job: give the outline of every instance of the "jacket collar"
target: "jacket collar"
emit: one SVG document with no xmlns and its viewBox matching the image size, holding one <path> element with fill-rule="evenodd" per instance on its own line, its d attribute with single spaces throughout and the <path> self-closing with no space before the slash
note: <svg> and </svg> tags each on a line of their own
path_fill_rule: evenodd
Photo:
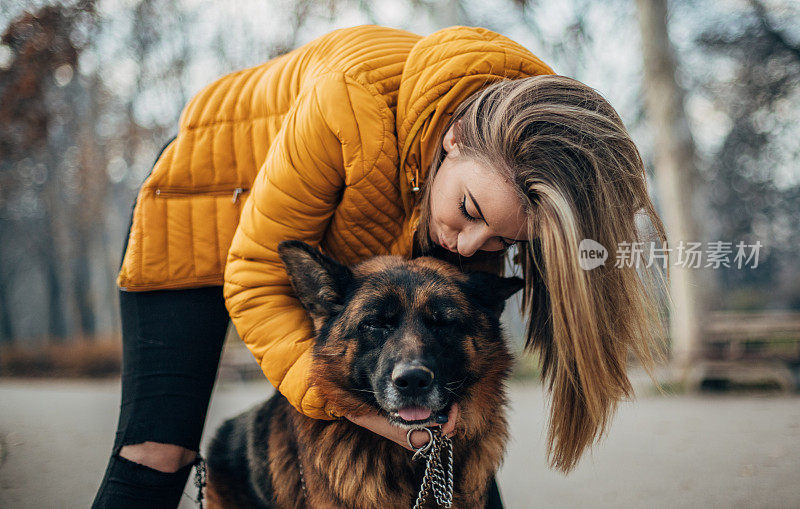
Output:
<svg viewBox="0 0 800 509">
<path fill-rule="evenodd" d="M 439 30 L 420 39 L 409 52 L 402 75 L 398 96 L 396 119 L 397 140 L 400 157 L 399 167 L 405 178 L 400 185 L 406 217 L 410 217 L 417 198 L 411 187 L 420 187 L 425 179 L 443 128 L 458 105 L 472 94 L 496 81 L 504 79 L 517 79 L 539 74 L 554 74 L 553 70 L 521 45 L 502 35 L 481 27 L 454 26 Z"/>
</svg>

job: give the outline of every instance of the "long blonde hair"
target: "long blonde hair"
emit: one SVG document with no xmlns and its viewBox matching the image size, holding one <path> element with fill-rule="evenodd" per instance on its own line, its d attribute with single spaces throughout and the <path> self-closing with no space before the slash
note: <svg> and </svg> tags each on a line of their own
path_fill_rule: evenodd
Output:
<svg viewBox="0 0 800 509">
<path fill-rule="evenodd" d="M 638 269 L 641 258 L 616 266 L 618 242 L 644 242 L 653 238 L 643 236 L 636 224 L 636 215 L 648 215 L 655 237 L 667 247 L 666 231 L 648 195 L 643 160 L 616 111 L 597 91 L 572 78 L 555 74 L 495 82 L 462 101 L 442 130 L 421 196 L 419 241 L 429 250 L 430 186 L 446 154 L 440 140 L 452 125 L 460 156 L 491 168 L 516 185 L 517 193 L 527 209 L 529 242 L 521 244 L 515 261 L 521 266 L 525 284 L 521 311 L 526 318 L 525 351 L 538 353 L 542 377 L 551 398 L 546 456 L 550 465 L 567 473 L 575 467 L 586 448 L 604 436 L 620 400 L 634 395 L 627 373 L 629 352 L 635 354 L 658 388 L 653 364 L 665 360 L 666 327 L 658 295 L 668 295 L 666 279 Z M 579 242 L 590 238 L 608 249 L 607 264 L 585 271 L 579 264 Z"/>
</svg>

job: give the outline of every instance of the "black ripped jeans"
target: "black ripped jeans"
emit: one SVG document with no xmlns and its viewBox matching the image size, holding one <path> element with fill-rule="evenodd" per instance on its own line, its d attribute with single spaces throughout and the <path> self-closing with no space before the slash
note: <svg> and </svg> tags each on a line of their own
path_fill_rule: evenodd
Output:
<svg viewBox="0 0 800 509">
<path fill-rule="evenodd" d="M 166 473 L 132 462 L 118 455 L 123 446 L 151 442 L 177 445 L 198 452 L 210 398 L 229 321 L 221 286 L 188 289 L 135 292 L 119 291 L 123 348 L 121 404 L 114 446 L 105 474 L 92 505 L 93 509 L 162 508 L 174 509 L 179 503 L 192 465 L 187 465 L 173 473 Z M 127 247 L 127 234 L 123 256 Z"/>
</svg>

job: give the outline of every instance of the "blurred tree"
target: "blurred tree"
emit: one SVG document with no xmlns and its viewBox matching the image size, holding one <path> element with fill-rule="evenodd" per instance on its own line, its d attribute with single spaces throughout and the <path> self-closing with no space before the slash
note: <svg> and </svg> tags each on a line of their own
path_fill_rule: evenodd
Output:
<svg viewBox="0 0 800 509">
<path fill-rule="evenodd" d="M 800 269 L 795 261 L 800 245 L 800 229 L 797 222 L 800 211 L 800 137 L 797 120 L 800 109 L 800 17 L 797 4 L 772 2 L 770 7 L 758 0 L 750 0 L 744 9 L 735 9 L 726 14 L 728 22 L 715 23 L 695 38 L 700 48 L 712 58 L 733 61 L 735 71 L 729 76 L 710 75 L 710 79 L 698 84 L 699 92 L 712 100 L 716 109 L 730 119 L 730 126 L 721 144 L 711 156 L 709 175 L 715 182 L 710 198 L 717 238 L 740 239 L 753 243 L 760 238 L 769 249 L 761 253 L 758 270 L 720 269 L 723 307 L 760 309 L 772 307 L 800 309 Z"/>
<path fill-rule="evenodd" d="M 672 254 L 669 271 L 672 306 L 670 310 L 670 333 L 672 361 L 684 377 L 697 359 L 701 335 L 700 321 L 706 301 L 697 284 L 697 269 L 675 265 L 675 249 L 679 242 L 694 242 L 698 240 L 699 227 L 695 222 L 692 207 L 693 200 L 700 190 L 694 143 L 684 107 L 684 92 L 676 81 L 676 63 L 667 27 L 667 0 L 637 0 L 644 64 L 644 84 L 646 110 L 655 136 L 655 168 L 662 212 Z"/>
<path fill-rule="evenodd" d="M 20 199 L 17 224 L 8 224 L 10 214 L 6 210 L 2 215 L 4 223 L 3 234 L 28 232 L 26 225 L 41 233 L 28 236 L 30 252 L 38 260 L 47 285 L 48 333 L 55 341 L 66 337 L 68 332 L 63 294 L 64 282 L 63 263 L 57 240 L 64 228 L 60 191 L 63 184 L 55 170 L 59 154 L 47 149 L 59 135 L 54 128 L 62 121 L 57 106 L 66 104 L 55 89 L 70 82 L 78 59 L 80 48 L 71 37 L 75 25 L 82 22 L 84 16 L 93 11 L 93 1 L 80 1 L 69 7 L 56 5 L 44 7 L 33 13 L 25 13 L 9 25 L 2 35 L 2 44 L 11 52 L 10 65 L 0 72 L 0 155 L 3 180 L 1 201 L 7 207 Z M 3 320 L 12 320 L 13 316 L 7 311 L 7 300 Z M 35 212 L 40 208 L 41 214 L 25 214 L 26 209 Z M 11 242 L 20 242 L 22 235 L 15 235 Z M 11 281 L 3 281 L 4 285 L 11 286 Z M 13 330 L 9 324 L 5 330 Z"/>
</svg>

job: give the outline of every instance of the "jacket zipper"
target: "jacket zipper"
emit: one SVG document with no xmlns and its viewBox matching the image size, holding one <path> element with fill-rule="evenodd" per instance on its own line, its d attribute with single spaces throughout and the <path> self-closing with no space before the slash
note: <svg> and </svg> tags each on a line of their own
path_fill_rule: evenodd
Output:
<svg viewBox="0 0 800 509">
<path fill-rule="evenodd" d="M 236 203 L 236 202 L 241 194 L 250 190 L 239 187 L 233 189 L 228 188 L 224 189 L 211 189 L 207 190 L 197 189 L 191 189 L 171 188 L 161 187 L 154 190 L 155 196 L 161 198 L 195 196 L 203 196 L 232 195 L 232 203 Z"/>
</svg>

